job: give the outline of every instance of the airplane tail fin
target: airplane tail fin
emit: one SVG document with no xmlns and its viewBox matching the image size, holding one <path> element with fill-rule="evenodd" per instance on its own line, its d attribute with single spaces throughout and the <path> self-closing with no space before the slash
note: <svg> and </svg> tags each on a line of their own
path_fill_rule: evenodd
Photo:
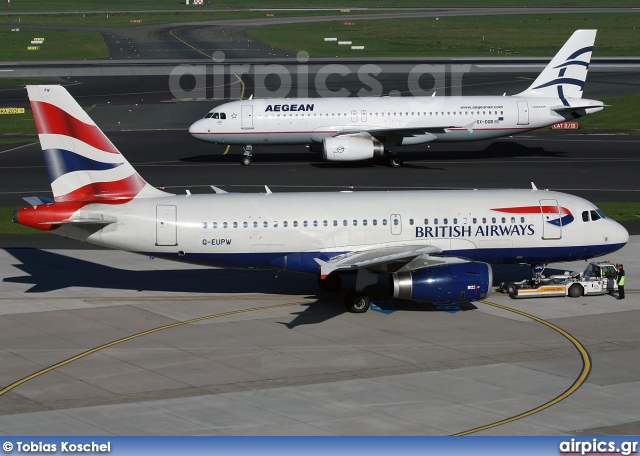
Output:
<svg viewBox="0 0 640 456">
<path fill-rule="evenodd" d="M 540 74 L 530 87 L 515 96 L 540 97 L 558 97 L 567 106 L 566 98 L 581 98 L 589 67 L 597 30 L 576 30 L 556 55 Z"/>
<path fill-rule="evenodd" d="M 52 188 L 55 202 L 81 202 L 88 203 L 121 204 L 136 198 L 168 195 L 151 186 L 142 178 L 64 87 L 57 85 L 28 85 L 27 89 Z"/>
</svg>

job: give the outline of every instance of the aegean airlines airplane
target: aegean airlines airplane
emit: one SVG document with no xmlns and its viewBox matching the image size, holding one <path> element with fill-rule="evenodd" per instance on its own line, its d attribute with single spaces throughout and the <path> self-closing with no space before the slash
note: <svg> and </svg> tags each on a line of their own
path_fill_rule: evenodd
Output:
<svg viewBox="0 0 640 456">
<path fill-rule="evenodd" d="M 439 141 L 446 142 L 482 140 L 522 133 L 600 111 L 605 107 L 601 101 L 582 99 L 583 91 L 597 30 L 576 30 L 570 38 L 528 89 L 513 96 L 322 98 L 274 99 L 253 99 L 230 102 L 218 106 L 190 126 L 189 131 L 192 136 L 203 141 L 228 145 L 242 145 L 245 149 L 241 164 L 251 164 L 253 145 L 307 144 L 312 150 L 321 150 L 325 159 L 331 161 L 356 161 L 388 156 L 391 167 L 401 166 L 401 161 L 397 154 L 397 146 L 420 144 Z"/>
<path fill-rule="evenodd" d="M 628 242 L 628 232 L 591 203 L 576 196 L 551 191 L 525 190 L 399 191 L 385 192 L 284 193 L 242 194 L 227 193 L 214 187 L 212 194 L 170 194 L 151 186 L 143 179 L 64 88 L 56 85 L 26 86 L 51 182 L 53 197 L 25 197 L 30 206 L 15 211 L 14 222 L 93 244 L 184 262 L 228 268 L 285 270 L 318 275 L 319 286 L 328 291 L 340 289 L 342 273 L 357 272 L 356 289 L 348 292 L 344 301 L 349 312 L 365 312 L 371 303 L 364 287 L 377 282 L 381 273 L 390 277 L 390 296 L 412 300 L 447 303 L 485 299 L 492 287 L 492 264 L 511 263 L 542 264 L 591 258 L 617 251 Z"/>
</svg>

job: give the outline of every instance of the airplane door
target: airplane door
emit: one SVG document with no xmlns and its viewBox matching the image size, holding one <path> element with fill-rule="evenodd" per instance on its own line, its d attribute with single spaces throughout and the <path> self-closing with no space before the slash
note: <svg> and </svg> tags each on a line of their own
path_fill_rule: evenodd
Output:
<svg viewBox="0 0 640 456">
<path fill-rule="evenodd" d="M 363 122 L 367 122 L 367 112 L 366 110 L 362 110 L 361 113 L 361 121 Z"/>
<path fill-rule="evenodd" d="M 519 101 L 517 102 L 518 110 L 518 125 L 528 125 L 529 123 L 529 117 L 528 102 L 524 101 Z"/>
<path fill-rule="evenodd" d="M 253 123 L 252 110 L 252 105 L 242 105 L 241 110 L 241 129 L 254 129 Z"/>
<path fill-rule="evenodd" d="M 390 218 L 391 230 L 391 234 L 395 235 L 399 235 L 402 231 L 401 216 L 400 214 L 391 214 Z"/>
<path fill-rule="evenodd" d="M 547 240 L 552 239 L 560 239 L 562 236 L 562 220 L 557 200 L 553 199 L 542 199 L 540 201 L 542 220 L 543 218 L 543 239 Z"/>
<path fill-rule="evenodd" d="M 159 205 L 155 208 L 157 209 L 156 220 L 156 246 L 177 246 L 177 224 L 176 217 L 177 211 L 176 206 L 170 205 Z"/>
<path fill-rule="evenodd" d="M 357 110 L 352 110 L 351 113 L 351 121 L 353 122 L 357 122 L 358 120 L 358 114 Z"/>
</svg>

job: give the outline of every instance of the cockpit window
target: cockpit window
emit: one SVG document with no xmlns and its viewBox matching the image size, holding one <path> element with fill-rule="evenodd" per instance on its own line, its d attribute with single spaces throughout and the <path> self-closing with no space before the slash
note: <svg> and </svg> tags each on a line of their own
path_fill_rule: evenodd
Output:
<svg viewBox="0 0 640 456">
<path fill-rule="evenodd" d="M 601 216 L 600 217 L 604 219 L 605 218 L 607 218 L 605 214 L 599 209 L 596 209 L 597 214 Z"/>
<path fill-rule="evenodd" d="M 582 218 L 583 222 L 589 222 L 590 220 L 589 215 L 589 211 L 586 211 L 582 212 Z"/>
<path fill-rule="evenodd" d="M 220 119 L 226 119 L 226 114 L 224 113 L 220 113 Z"/>
<path fill-rule="evenodd" d="M 219 113 L 215 112 L 214 114 L 213 112 L 212 118 L 215 119 L 219 119 Z"/>
<path fill-rule="evenodd" d="M 210 112 L 206 114 L 205 117 L 205 118 L 209 118 L 214 114 Z"/>
<path fill-rule="evenodd" d="M 601 211 L 597 210 L 591 210 L 590 212 L 592 221 L 595 221 L 600 219 L 601 217 L 599 213 Z"/>
</svg>

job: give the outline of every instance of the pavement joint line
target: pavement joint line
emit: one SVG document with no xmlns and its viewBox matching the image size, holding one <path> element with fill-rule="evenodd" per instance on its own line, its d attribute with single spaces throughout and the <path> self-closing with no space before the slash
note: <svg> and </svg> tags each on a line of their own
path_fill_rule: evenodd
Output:
<svg viewBox="0 0 640 456">
<path fill-rule="evenodd" d="M 0 397 L 18 386 L 58 368 L 102 350 L 133 339 L 164 330 L 180 326 L 216 318 L 250 312 L 309 304 L 306 302 L 291 302 L 241 309 L 190 319 L 161 326 L 135 334 L 98 346 L 43 369 L 12 383 L 0 390 Z"/>
<path fill-rule="evenodd" d="M 521 315 L 544 325 L 559 333 L 571 342 L 581 355 L 583 367 L 579 375 L 569 388 L 559 395 L 547 402 L 537 407 L 517 415 L 499 421 L 451 435 L 456 436 L 464 436 L 509 423 L 534 414 L 550 407 L 565 399 L 579 389 L 586 381 L 590 373 L 592 366 L 591 359 L 589 353 L 583 345 L 574 337 L 569 333 L 561 328 L 547 321 L 535 316 L 516 309 L 501 305 L 489 301 L 481 300 L 478 302 Z"/>
<path fill-rule="evenodd" d="M 44 301 L 67 300 L 83 300 L 89 302 L 135 301 L 195 301 L 218 300 L 259 300 L 263 301 L 268 300 L 281 300 L 281 297 L 259 296 L 232 295 L 218 296 L 213 295 L 205 296 L 185 296 L 122 296 L 106 297 L 84 296 L 43 297 L 0 297 L 0 301 Z M 303 296 L 298 296 L 297 299 L 307 299 Z"/>
</svg>

